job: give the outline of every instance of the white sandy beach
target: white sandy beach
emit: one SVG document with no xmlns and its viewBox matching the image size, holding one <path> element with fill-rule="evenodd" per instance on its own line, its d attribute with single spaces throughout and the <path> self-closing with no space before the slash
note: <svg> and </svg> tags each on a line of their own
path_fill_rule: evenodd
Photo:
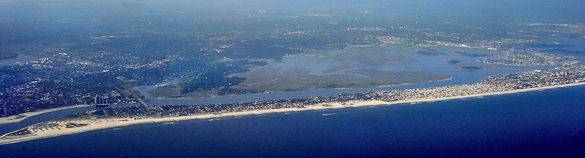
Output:
<svg viewBox="0 0 585 158">
<path fill-rule="evenodd" d="M 237 112 L 231 112 L 219 114 L 206 114 L 187 116 L 168 117 L 160 118 L 128 119 L 124 118 L 108 119 L 85 120 L 62 122 L 50 122 L 62 125 L 62 128 L 58 129 L 50 129 L 33 132 L 35 134 L 29 136 L 14 138 L 5 138 L 3 135 L 0 139 L 0 144 L 7 144 L 25 141 L 58 136 L 105 129 L 135 125 L 153 123 L 171 122 L 188 120 L 203 119 L 211 119 L 225 117 L 247 116 L 274 113 L 281 113 L 314 110 L 335 109 L 357 107 L 380 106 L 415 103 L 430 102 L 459 99 L 508 94 L 543 90 L 550 89 L 567 87 L 585 85 L 585 83 L 575 83 L 571 84 L 534 88 L 490 93 L 439 98 L 427 98 L 407 100 L 392 102 L 386 102 L 373 100 L 371 101 L 355 101 L 340 103 L 342 102 L 337 102 L 325 103 L 309 106 L 305 108 L 292 108 L 272 109 Z M 64 128 L 66 123 L 78 123 L 89 124 L 85 126 L 73 128 Z"/>
</svg>

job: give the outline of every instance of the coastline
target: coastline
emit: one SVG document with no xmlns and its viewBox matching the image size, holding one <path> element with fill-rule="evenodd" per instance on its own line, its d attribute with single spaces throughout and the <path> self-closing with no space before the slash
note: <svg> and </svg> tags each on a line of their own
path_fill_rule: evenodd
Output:
<svg viewBox="0 0 585 158">
<path fill-rule="evenodd" d="M 74 106 L 68 106 L 56 108 L 40 110 L 31 112 L 28 112 L 16 115 L 4 117 L 0 117 L 0 125 L 8 124 L 13 123 L 17 123 L 22 121 L 28 118 L 33 116 L 51 112 L 69 109 L 85 107 L 89 107 L 92 105 L 76 105 Z"/>
<path fill-rule="evenodd" d="M 551 86 L 513 90 L 507 91 L 469 95 L 438 98 L 427 98 L 404 100 L 400 101 L 386 102 L 376 100 L 362 101 L 338 102 L 334 102 L 324 103 L 307 106 L 304 108 L 294 108 L 268 109 L 247 111 L 222 113 L 218 114 L 205 114 L 186 116 L 167 117 L 157 118 L 143 118 L 139 119 L 125 118 L 117 118 L 101 119 L 89 121 L 85 120 L 81 120 L 74 123 L 80 123 L 87 124 L 86 126 L 71 128 L 66 128 L 62 130 L 48 130 L 28 136 L 6 139 L 3 134 L 0 138 L 0 145 L 9 144 L 33 140 L 60 136 L 86 132 L 113 128 L 122 127 L 145 124 L 171 122 L 191 120 L 199 120 L 220 118 L 227 117 L 232 117 L 258 115 L 276 113 L 296 112 L 314 110 L 338 109 L 359 107 L 380 106 L 387 106 L 401 104 L 407 104 L 431 102 L 472 98 L 510 94 L 562 88 L 585 85 L 585 81 L 579 83 L 575 83 Z"/>
</svg>

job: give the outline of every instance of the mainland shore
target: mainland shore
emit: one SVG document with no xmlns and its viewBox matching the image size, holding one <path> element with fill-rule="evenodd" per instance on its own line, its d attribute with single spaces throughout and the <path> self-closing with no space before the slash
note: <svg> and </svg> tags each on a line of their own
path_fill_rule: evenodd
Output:
<svg viewBox="0 0 585 158">
<path fill-rule="evenodd" d="M 387 102 L 375 100 L 361 101 L 337 102 L 333 102 L 323 103 L 307 106 L 304 108 L 292 108 L 268 109 L 236 112 L 232 112 L 213 114 L 203 114 L 187 116 L 160 117 L 156 118 L 115 118 L 84 120 L 77 120 L 62 122 L 56 121 L 51 123 L 62 124 L 72 123 L 85 125 L 76 128 L 50 129 L 34 132 L 33 134 L 20 137 L 6 137 L 7 134 L 0 136 L 0 145 L 46 138 L 92 131 L 129 126 L 135 125 L 157 123 L 172 122 L 190 120 L 200 120 L 213 119 L 225 117 L 233 117 L 257 115 L 276 113 L 280 113 L 295 112 L 313 110 L 337 109 L 357 107 L 384 106 L 402 104 L 408 104 L 451 100 L 489 96 L 528 92 L 559 88 L 585 85 L 585 81 L 580 83 L 575 83 L 551 86 L 513 90 L 507 91 L 469 95 L 437 98 L 425 98 L 405 100 L 391 102 Z M 79 105 L 83 107 L 88 105 Z"/>
</svg>

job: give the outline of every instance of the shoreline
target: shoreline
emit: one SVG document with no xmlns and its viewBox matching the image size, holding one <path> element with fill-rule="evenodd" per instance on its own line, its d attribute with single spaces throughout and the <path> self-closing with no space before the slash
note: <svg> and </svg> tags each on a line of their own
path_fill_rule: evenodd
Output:
<svg viewBox="0 0 585 158">
<path fill-rule="evenodd" d="M 68 106 L 56 108 L 47 109 L 29 112 L 24 113 L 16 115 L 4 117 L 0 117 L 0 125 L 15 123 L 17 123 L 27 119 L 33 116 L 34 116 L 46 113 L 57 111 L 71 109 L 76 108 L 89 107 L 92 105 L 76 105 L 74 106 Z"/>
<path fill-rule="evenodd" d="M 580 86 L 585 85 L 585 82 L 575 83 L 551 86 L 531 88 L 489 93 L 478 94 L 457 96 L 438 98 L 425 98 L 388 102 L 375 100 L 363 101 L 333 102 L 323 103 L 307 106 L 304 108 L 293 108 L 269 109 L 234 112 L 229 112 L 217 114 L 203 114 L 187 116 L 166 117 L 156 118 L 142 118 L 138 119 L 126 118 L 115 118 L 101 119 L 89 121 L 85 120 L 74 123 L 80 123 L 87 124 L 86 126 L 71 128 L 66 128 L 63 130 L 49 130 L 34 134 L 29 136 L 12 138 L 8 139 L 3 138 L 6 134 L 0 136 L 0 145 L 4 145 L 9 144 L 40 139 L 47 138 L 93 131 L 130 126 L 146 124 L 184 121 L 191 120 L 199 120 L 220 118 L 227 117 L 234 117 L 258 115 L 266 114 L 279 113 L 297 112 L 313 110 L 339 109 L 376 106 L 388 106 L 402 104 L 411 104 L 432 102 L 473 98 L 511 94 L 537 91 L 561 88 Z"/>
</svg>

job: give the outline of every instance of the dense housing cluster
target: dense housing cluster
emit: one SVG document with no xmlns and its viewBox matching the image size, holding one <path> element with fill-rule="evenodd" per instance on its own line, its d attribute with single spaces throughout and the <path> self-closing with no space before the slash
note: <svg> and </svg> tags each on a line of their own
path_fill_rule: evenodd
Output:
<svg viewBox="0 0 585 158">
<path fill-rule="evenodd" d="M 563 65 L 576 65 L 579 61 L 577 58 L 568 56 L 559 55 L 551 54 L 540 52 L 533 50 L 519 50 L 513 49 L 505 52 L 505 55 L 502 57 L 489 57 L 480 59 L 479 61 L 485 63 L 490 64 L 512 66 L 542 66 Z"/>
</svg>

